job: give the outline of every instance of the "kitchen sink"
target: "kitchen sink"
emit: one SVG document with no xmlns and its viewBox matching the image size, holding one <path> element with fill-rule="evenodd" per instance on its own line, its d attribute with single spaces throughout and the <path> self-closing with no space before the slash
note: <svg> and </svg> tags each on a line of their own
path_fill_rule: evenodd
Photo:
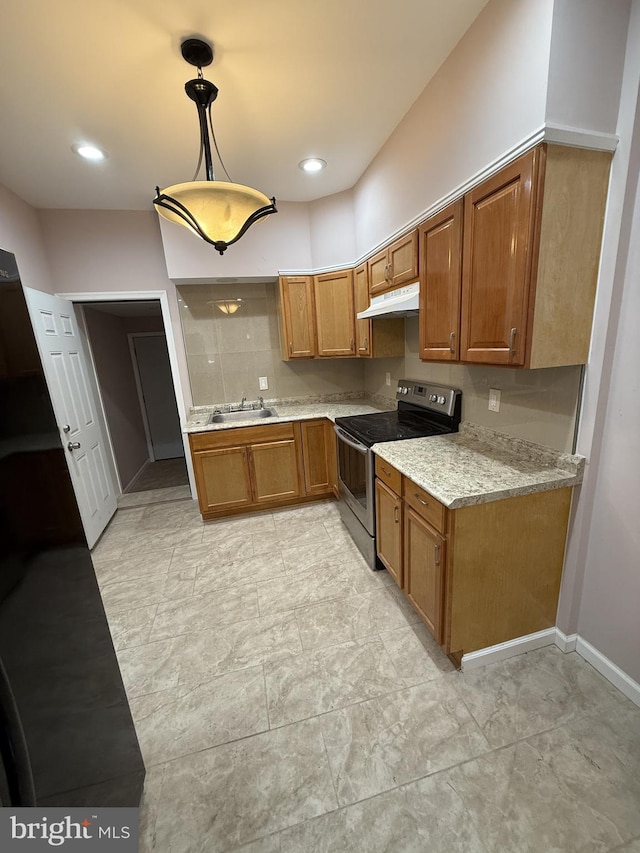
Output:
<svg viewBox="0 0 640 853">
<path fill-rule="evenodd" d="M 208 423 L 213 424 L 220 424 L 246 420 L 249 421 L 272 417 L 277 417 L 277 413 L 275 409 L 271 408 L 254 409 L 250 409 L 225 413 L 215 413 L 210 416 Z"/>
</svg>

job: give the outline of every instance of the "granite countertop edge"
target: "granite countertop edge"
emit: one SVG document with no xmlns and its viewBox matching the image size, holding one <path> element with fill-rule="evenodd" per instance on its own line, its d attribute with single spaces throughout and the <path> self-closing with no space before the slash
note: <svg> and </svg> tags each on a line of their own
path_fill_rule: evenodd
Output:
<svg viewBox="0 0 640 853">
<path fill-rule="evenodd" d="M 277 416 L 257 419 L 253 418 L 241 419 L 231 423 L 211 424 L 206 422 L 217 406 L 201 406 L 192 408 L 188 420 L 181 430 L 185 434 L 190 434 L 232 429 L 251 426 L 267 425 L 320 418 L 326 418 L 332 421 L 337 417 L 374 413 L 395 408 L 392 400 L 387 406 L 372 399 L 354 398 L 355 399 L 321 400 L 316 402 L 289 400 L 282 401 L 276 400 L 265 400 L 263 406 L 276 409 Z"/>
<path fill-rule="evenodd" d="M 473 424 L 463 423 L 458 433 L 447 435 L 376 444 L 373 448 L 375 453 L 451 510 L 508 498 L 579 485 L 582 481 L 585 461 L 584 457 L 559 451 Z"/>
</svg>

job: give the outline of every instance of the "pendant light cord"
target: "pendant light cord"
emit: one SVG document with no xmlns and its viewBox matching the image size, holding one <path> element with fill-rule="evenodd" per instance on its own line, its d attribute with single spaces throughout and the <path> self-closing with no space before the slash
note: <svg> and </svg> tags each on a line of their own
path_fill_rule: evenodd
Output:
<svg viewBox="0 0 640 853">
<path fill-rule="evenodd" d="M 227 170 L 219 150 L 212 121 L 211 112 L 211 105 L 210 103 L 208 109 L 209 125 L 210 129 L 212 138 L 217 155 L 219 161 L 225 174 L 230 182 L 233 183 L 233 181 Z"/>
</svg>

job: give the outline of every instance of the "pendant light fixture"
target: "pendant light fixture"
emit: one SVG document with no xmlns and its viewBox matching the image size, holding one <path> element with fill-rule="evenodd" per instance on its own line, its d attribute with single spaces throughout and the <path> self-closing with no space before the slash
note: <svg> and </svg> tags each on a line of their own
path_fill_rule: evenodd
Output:
<svg viewBox="0 0 640 853">
<path fill-rule="evenodd" d="M 221 165 L 227 177 L 231 180 L 223 163 L 217 145 L 211 117 L 211 105 L 218 95 L 218 87 L 203 78 L 202 68 L 212 63 L 213 51 L 209 44 L 199 39 L 192 38 L 184 41 L 181 46 L 182 57 L 190 64 L 198 68 L 198 77 L 185 83 L 185 92 L 196 104 L 200 130 L 200 155 L 193 181 L 171 186 L 162 191 L 156 186 L 156 196 L 153 203 L 158 213 L 168 220 L 185 226 L 209 243 L 222 255 L 230 245 L 240 239 L 250 226 L 264 217 L 277 211 L 275 198 L 270 199 L 260 191 L 240 184 L 216 180 L 213 168 L 209 129 Z M 196 180 L 204 158 L 206 180 Z"/>
</svg>

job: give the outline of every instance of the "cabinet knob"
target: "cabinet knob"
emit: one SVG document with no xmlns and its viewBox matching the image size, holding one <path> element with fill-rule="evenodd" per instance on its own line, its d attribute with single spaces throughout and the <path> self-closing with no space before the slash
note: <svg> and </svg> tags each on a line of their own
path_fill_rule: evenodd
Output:
<svg viewBox="0 0 640 853">
<path fill-rule="evenodd" d="M 355 349 L 355 340 L 353 339 L 351 339 L 351 351 L 354 351 Z"/>
<path fill-rule="evenodd" d="M 291 341 L 289 343 L 289 353 L 292 354 L 293 349 L 293 345 Z"/>
<path fill-rule="evenodd" d="M 517 328 L 511 328 L 510 333 L 509 350 L 509 354 L 512 358 L 515 354 L 515 340 L 517 333 Z"/>
<path fill-rule="evenodd" d="M 449 347 L 451 355 L 455 355 L 455 332 L 452 331 L 450 334 L 450 345 Z"/>
<path fill-rule="evenodd" d="M 440 560 L 441 546 L 436 544 L 435 549 L 435 566 L 438 567 L 440 566 Z"/>
<path fill-rule="evenodd" d="M 414 493 L 414 497 L 424 506 L 429 506 L 428 501 L 425 501 L 418 493 Z"/>
<path fill-rule="evenodd" d="M 395 523 L 399 523 L 399 511 L 397 506 L 394 506 L 394 521 Z"/>
</svg>

